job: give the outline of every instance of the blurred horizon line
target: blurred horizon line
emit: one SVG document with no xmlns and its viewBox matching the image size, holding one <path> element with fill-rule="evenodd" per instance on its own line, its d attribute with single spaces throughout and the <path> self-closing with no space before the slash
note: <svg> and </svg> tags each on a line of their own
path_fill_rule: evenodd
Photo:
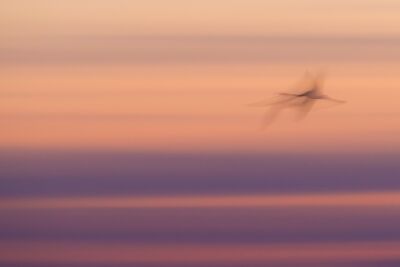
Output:
<svg viewBox="0 0 400 267">
<path fill-rule="evenodd" d="M 132 208 L 235 208 L 252 207 L 256 208 L 277 207 L 386 207 L 395 207 L 400 206 L 400 191 L 369 191 L 371 192 L 333 193 L 303 193 L 281 194 L 277 193 L 263 194 L 238 194 L 234 195 L 230 194 L 203 194 L 159 196 L 116 196 L 86 197 L 82 196 L 66 197 L 4 197 L 0 198 L 0 210 L 17 209 L 65 209 Z"/>
</svg>

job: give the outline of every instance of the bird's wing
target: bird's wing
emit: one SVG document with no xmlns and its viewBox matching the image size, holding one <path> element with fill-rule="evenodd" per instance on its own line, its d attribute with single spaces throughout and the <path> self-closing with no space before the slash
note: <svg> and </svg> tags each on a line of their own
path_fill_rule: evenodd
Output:
<svg viewBox="0 0 400 267">
<path fill-rule="evenodd" d="M 280 93 L 278 99 L 277 99 L 274 101 L 269 101 L 265 100 L 253 103 L 248 104 L 248 106 L 255 107 L 263 107 L 267 106 L 280 105 L 288 103 L 295 99 L 299 97 L 298 95 L 294 94 Z"/>
<path fill-rule="evenodd" d="M 321 72 L 320 72 L 315 75 L 313 83 L 313 89 L 320 95 L 322 95 L 323 91 L 324 84 L 325 80 L 325 73 Z"/>
<path fill-rule="evenodd" d="M 262 123 L 260 129 L 262 130 L 266 128 L 272 123 L 273 123 L 282 110 L 282 107 L 279 107 L 273 106 L 266 112 L 262 121 Z"/>
<path fill-rule="evenodd" d="M 315 79 L 311 73 L 307 71 L 299 81 L 292 86 L 289 90 L 290 91 L 294 93 L 292 94 L 296 94 L 298 95 L 303 93 L 306 91 L 310 90 L 310 89 L 313 85 Z"/>
<path fill-rule="evenodd" d="M 316 100 L 308 98 L 306 98 L 303 102 L 299 104 L 299 112 L 297 118 L 299 120 L 304 119 L 308 114 L 310 112 L 316 101 Z"/>
<path fill-rule="evenodd" d="M 347 102 L 346 101 L 333 98 L 332 98 L 328 96 L 325 96 L 321 99 L 331 101 L 339 104 L 343 104 Z"/>
</svg>

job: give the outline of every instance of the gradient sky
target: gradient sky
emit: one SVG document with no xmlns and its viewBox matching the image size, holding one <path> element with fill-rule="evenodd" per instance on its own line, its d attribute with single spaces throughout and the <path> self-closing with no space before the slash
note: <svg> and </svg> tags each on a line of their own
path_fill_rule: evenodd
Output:
<svg viewBox="0 0 400 267">
<path fill-rule="evenodd" d="M 400 192 L 400 106 L 397 101 L 400 97 L 400 2 L 396 0 L 289 0 L 273 1 L 251 0 L 169 0 L 130 1 L 126 0 L 0 0 L 0 265 L 24 267 L 47 266 L 57 267 L 108 266 L 213 266 L 342 267 L 347 266 L 388 267 L 400 265 Z M 250 103 L 271 98 L 277 93 L 292 90 L 307 70 L 327 72 L 325 90 L 330 96 L 348 101 L 345 105 L 318 104 L 305 120 L 295 123 L 292 111 L 284 112 L 272 126 L 261 132 L 259 128 L 266 109 L 245 106 Z"/>
<path fill-rule="evenodd" d="M 0 145 L 4 147 L 59 148 L 166 150 L 268 151 L 341 150 L 347 151 L 400 149 L 399 134 L 399 70 L 399 16 L 400 4 L 396 1 L 283 1 L 276 2 L 260 1 L 147 1 L 143 3 L 132 1 L 22 1 L 2 1 L 2 21 L 1 64 L 1 118 L 7 125 L 3 131 Z M 270 97 L 274 93 L 291 88 L 307 69 L 312 71 L 322 69 L 328 72 L 326 89 L 329 94 L 349 101 L 348 105 L 327 109 L 323 106 L 302 124 L 293 124 L 289 114 L 282 124 L 264 133 L 258 133 L 257 128 L 264 110 L 245 107 L 247 103 Z"/>
</svg>

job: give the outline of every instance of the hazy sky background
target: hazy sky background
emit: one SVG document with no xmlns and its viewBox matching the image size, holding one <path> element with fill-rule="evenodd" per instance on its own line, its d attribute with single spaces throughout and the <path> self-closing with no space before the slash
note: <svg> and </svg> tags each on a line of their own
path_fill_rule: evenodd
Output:
<svg viewBox="0 0 400 267">
<path fill-rule="evenodd" d="M 283 0 L 279 1 L 243 0 L 196 1 L 60 0 L 0 0 L 0 265 L 24 267 L 139 266 L 216 266 L 339 267 L 348 266 L 387 267 L 400 265 L 400 204 L 399 200 L 400 178 L 400 90 L 400 2 L 396 0 Z M 245 106 L 250 103 L 273 97 L 277 93 L 294 89 L 306 70 L 327 72 L 325 90 L 330 96 L 348 101 L 345 105 L 318 104 L 304 121 L 295 122 L 293 112 L 284 112 L 272 126 L 263 131 L 258 130 L 266 109 Z"/>
<path fill-rule="evenodd" d="M 242 1 L 101 1 L 18 1 L 2 1 L 1 54 L 1 118 L 7 126 L 2 132 L 1 146 L 5 147 L 107 149 L 190 151 L 204 150 L 224 151 L 228 150 L 273 151 L 337 150 L 346 151 L 399 149 L 398 60 L 400 5 L 397 1 Z M 291 89 L 307 69 L 312 71 L 323 69 L 327 72 L 326 91 L 333 96 L 348 100 L 349 105 L 319 110 L 302 123 L 293 124 L 289 114 L 282 124 L 260 134 L 257 129 L 264 110 L 245 107 L 247 103 L 270 97 L 275 93 Z"/>
</svg>

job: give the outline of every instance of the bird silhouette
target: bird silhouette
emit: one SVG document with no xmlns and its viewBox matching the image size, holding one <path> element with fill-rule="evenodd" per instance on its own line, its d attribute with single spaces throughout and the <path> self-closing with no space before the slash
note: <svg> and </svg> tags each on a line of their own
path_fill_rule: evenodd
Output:
<svg viewBox="0 0 400 267">
<path fill-rule="evenodd" d="M 267 126 L 272 123 L 275 119 L 281 112 L 283 110 L 287 108 L 295 108 L 298 112 L 296 118 L 299 120 L 305 118 L 311 110 L 317 101 L 324 100 L 334 102 L 339 104 L 341 103 L 345 103 L 345 101 L 333 98 L 323 93 L 323 87 L 324 75 L 320 73 L 316 75 L 312 75 L 307 72 L 304 77 L 301 81 L 296 87 L 297 93 L 279 93 L 276 101 L 271 102 L 267 101 L 263 101 L 250 104 L 250 106 L 257 107 L 263 107 L 268 106 L 270 107 L 265 116 L 263 122 L 263 128 Z"/>
</svg>

